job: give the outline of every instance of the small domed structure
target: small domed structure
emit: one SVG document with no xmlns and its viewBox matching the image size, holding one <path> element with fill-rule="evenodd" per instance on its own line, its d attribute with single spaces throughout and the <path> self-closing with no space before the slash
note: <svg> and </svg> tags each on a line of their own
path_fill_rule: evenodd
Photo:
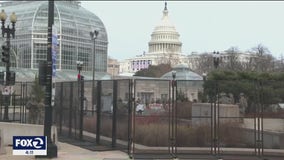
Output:
<svg viewBox="0 0 284 160">
<path fill-rule="evenodd" d="M 177 71 L 176 72 L 176 80 L 203 80 L 202 76 L 201 76 L 198 74 L 194 72 L 192 72 L 188 66 L 184 64 L 179 64 L 174 67 L 173 66 L 173 71 Z M 162 76 L 161 78 L 168 79 L 173 79 L 172 72 L 172 71 L 171 71 L 167 73 Z"/>
</svg>

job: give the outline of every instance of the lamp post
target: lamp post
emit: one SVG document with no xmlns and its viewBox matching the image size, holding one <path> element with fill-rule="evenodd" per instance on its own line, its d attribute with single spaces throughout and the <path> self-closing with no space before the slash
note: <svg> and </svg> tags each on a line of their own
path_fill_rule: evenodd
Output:
<svg viewBox="0 0 284 160">
<path fill-rule="evenodd" d="M 78 74 L 78 93 L 79 101 L 80 111 L 79 128 L 80 132 L 79 133 L 79 137 L 81 141 L 83 137 L 83 114 L 84 92 L 84 76 L 81 75 L 81 71 L 83 67 L 83 62 L 81 61 L 77 61 L 77 69 L 79 73 Z"/>
<path fill-rule="evenodd" d="M 219 65 L 219 60 L 220 62 L 219 58 L 220 60 L 220 56 L 219 52 L 215 52 L 214 50 L 213 55 L 213 60 L 215 69 L 217 69 Z"/>
<path fill-rule="evenodd" d="M 93 113 L 94 109 L 94 94 L 95 96 L 94 92 L 94 88 L 95 72 L 95 60 L 96 48 L 95 50 L 96 43 L 95 43 L 99 33 L 99 31 L 95 30 L 93 31 L 95 32 L 90 32 L 91 39 L 93 40 L 93 58 L 92 63 L 93 61 L 92 66 L 92 116 L 94 112 Z"/>
<path fill-rule="evenodd" d="M 75 62 L 77 63 L 78 77 L 79 82 L 81 78 L 81 71 L 83 67 L 83 63 L 84 62 L 80 61 Z"/>
<path fill-rule="evenodd" d="M 214 116 L 213 115 L 214 119 L 214 130 L 213 134 L 214 140 L 213 139 L 214 147 L 214 154 L 219 154 L 219 139 L 218 141 L 219 131 L 219 115 L 220 117 L 219 112 L 220 114 L 219 109 L 219 99 L 218 86 L 218 82 L 216 79 L 215 85 L 216 93 L 216 97 L 214 101 L 214 112 L 213 110 Z M 214 50 L 213 55 L 213 61 L 215 69 L 218 69 L 219 64 L 220 60 L 220 55 L 218 51 L 216 53 Z M 217 100 L 217 105 L 216 103 Z M 217 148 L 218 150 L 216 150 Z"/>
<path fill-rule="evenodd" d="M 7 18 L 7 16 L 4 10 L 2 10 L 0 14 L 0 19 L 2 23 L 1 27 L 2 33 L 2 38 L 3 36 L 4 38 L 6 33 L 6 46 L 4 43 L 2 46 L 3 51 L 2 53 L 3 57 L 2 60 L 5 64 L 6 63 L 6 80 L 5 86 L 9 86 L 10 84 L 11 79 L 10 64 L 10 38 L 12 34 L 12 38 L 15 38 L 15 24 L 17 20 L 17 18 L 14 11 L 10 16 L 10 20 L 12 24 L 12 28 L 10 28 L 9 24 L 6 28 L 5 26 L 5 22 Z M 7 103 L 6 102 L 4 113 L 4 121 L 8 121 L 9 120 L 8 113 L 8 108 L 9 104 Z M 6 100 L 9 100 L 10 96 L 10 92 L 9 94 Z"/>
<path fill-rule="evenodd" d="M 176 98 L 175 92 L 176 90 L 175 89 L 177 84 L 176 83 L 176 71 L 172 71 L 172 106 L 171 110 L 172 116 L 171 114 L 172 123 L 171 121 L 172 125 L 172 131 L 171 129 L 172 133 L 171 132 L 172 138 L 171 137 L 172 146 L 172 154 L 175 155 L 176 151 L 176 147 L 175 143 L 176 139 L 176 133 L 177 129 L 176 126 L 177 128 L 175 121 L 177 117 L 176 118 L 177 114 L 176 105 L 175 96 Z"/>
<path fill-rule="evenodd" d="M 45 157 L 52 158 L 57 157 L 57 153 L 58 149 L 56 145 L 51 139 L 52 116 L 53 111 L 52 102 L 52 54 L 52 26 L 54 22 L 54 0 L 48 0 L 48 19 L 47 38 L 47 55 L 46 62 L 47 62 L 46 66 L 46 70 L 45 97 L 45 107 L 44 126 L 44 134 L 47 138 L 47 155 L 45 156 L 38 156 L 41 157 Z"/>
</svg>

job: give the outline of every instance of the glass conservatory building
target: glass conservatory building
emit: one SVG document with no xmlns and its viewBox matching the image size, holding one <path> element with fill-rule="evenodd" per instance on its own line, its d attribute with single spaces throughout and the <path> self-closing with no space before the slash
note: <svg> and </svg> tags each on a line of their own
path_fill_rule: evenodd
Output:
<svg viewBox="0 0 284 160">
<path fill-rule="evenodd" d="M 80 6 L 80 2 L 76 1 L 55 1 L 54 16 L 54 27 L 56 28 L 58 41 L 56 49 L 56 77 L 62 80 L 66 79 L 70 80 L 70 78 L 75 80 L 77 77 L 77 61 L 83 61 L 83 68 L 81 73 L 85 75 L 85 79 L 91 79 L 92 75 L 93 63 L 95 63 L 95 79 L 108 79 L 107 68 L 107 52 L 108 42 L 106 30 L 102 21 L 94 14 Z M 17 80 L 28 78 L 30 77 L 20 77 L 22 71 L 29 72 L 31 73 L 26 75 L 33 76 L 37 71 L 39 62 L 46 60 L 47 50 L 48 1 L 14 1 L 10 2 L 1 2 L 1 9 L 4 9 L 8 17 L 13 12 L 15 12 L 17 16 L 16 28 L 14 40 L 11 37 L 11 70 L 16 72 Z M 94 46 L 94 42 L 91 38 L 90 33 L 94 31 L 98 29 L 99 33 Z M 0 70 L 5 71 L 4 63 L 1 63 L 1 69 Z M 6 40 L 6 36 L 0 39 L 2 42 Z M 5 25 L 7 26 L 10 23 L 8 18 Z M 95 61 L 93 58 L 93 53 L 95 53 Z"/>
</svg>

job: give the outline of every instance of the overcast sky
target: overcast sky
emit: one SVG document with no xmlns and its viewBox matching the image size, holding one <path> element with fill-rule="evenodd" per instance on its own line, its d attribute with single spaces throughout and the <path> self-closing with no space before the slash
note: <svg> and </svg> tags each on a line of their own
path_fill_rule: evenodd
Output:
<svg viewBox="0 0 284 160">
<path fill-rule="evenodd" d="M 242 51 L 246 51 L 256 46 L 260 43 L 267 47 L 276 58 L 279 58 L 282 53 L 284 56 L 284 2 L 279 1 L 275 2 L 253 1 L 249 2 L 239 1 L 203 1 L 199 2 L 191 1 L 168 1 L 167 3 L 170 18 L 180 35 L 180 40 L 183 44 L 182 51 L 185 54 L 191 54 L 191 52 L 196 52 L 223 51 L 233 46 L 238 48 Z M 121 60 L 126 58 L 130 58 L 148 51 L 148 44 L 155 26 L 159 23 L 162 17 L 162 12 L 164 8 L 164 1 L 82 1 L 81 6 L 94 13 L 102 20 L 107 30 L 109 43 L 108 47 L 108 55 L 114 58 Z"/>
</svg>

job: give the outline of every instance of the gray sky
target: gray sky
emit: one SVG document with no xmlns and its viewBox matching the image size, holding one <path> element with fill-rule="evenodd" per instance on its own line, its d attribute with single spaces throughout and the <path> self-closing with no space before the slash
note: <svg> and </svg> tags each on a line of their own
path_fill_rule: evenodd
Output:
<svg viewBox="0 0 284 160">
<path fill-rule="evenodd" d="M 185 54 L 190 54 L 191 52 L 222 51 L 227 49 L 233 46 L 238 48 L 242 51 L 246 51 L 256 46 L 260 43 L 267 47 L 276 58 L 279 58 L 282 53 L 284 56 L 284 2 L 279 1 L 275 2 L 253 1 L 249 2 L 239 1 L 203 1 L 199 2 L 191 1 L 168 1 L 167 3 L 170 18 L 180 35 L 180 40 L 183 44 L 182 51 Z M 108 55 L 114 58 L 121 60 L 126 58 L 130 58 L 148 51 L 148 44 L 155 26 L 159 23 L 162 17 L 162 12 L 164 8 L 164 1 L 82 1 L 81 5 L 98 16 L 103 22 L 107 30 L 109 42 Z"/>
</svg>

